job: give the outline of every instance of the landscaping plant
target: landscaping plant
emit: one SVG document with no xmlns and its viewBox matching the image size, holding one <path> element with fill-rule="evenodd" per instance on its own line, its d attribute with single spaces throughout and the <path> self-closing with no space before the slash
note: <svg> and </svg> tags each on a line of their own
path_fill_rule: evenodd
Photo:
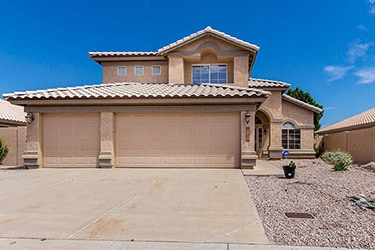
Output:
<svg viewBox="0 0 375 250">
<path fill-rule="evenodd" d="M 348 170 L 348 166 L 347 166 L 346 162 L 341 161 L 336 163 L 335 162 L 333 169 L 336 171 L 344 171 Z"/>
<path fill-rule="evenodd" d="M 343 152 L 339 151 L 334 152 L 328 151 L 326 151 L 321 157 L 323 161 L 328 162 L 326 163 L 332 164 L 334 165 L 333 169 L 336 171 L 343 171 L 348 170 L 348 164 L 349 166 L 352 162 L 352 156 L 348 153 Z"/>
<path fill-rule="evenodd" d="M 1 164 L 3 160 L 6 156 L 8 152 L 9 151 L 7 146 L 5 145 L 4 144 L 2 139 L 0 139 L 0 164 Z"/>
</svg>

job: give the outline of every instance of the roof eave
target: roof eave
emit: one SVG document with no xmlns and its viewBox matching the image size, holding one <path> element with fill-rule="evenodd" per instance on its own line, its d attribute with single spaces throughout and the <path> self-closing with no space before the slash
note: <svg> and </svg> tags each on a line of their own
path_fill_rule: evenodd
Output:
<svg viewBox="0 0 375 250">
<path fill-rule="evenodd" d="M 322 135 L 334 133 L 345 132 L 347 131 L 360 129 L 367 128 L 375 127 L 375 123 L 365 123 L 367 124 L 363 124 L 352 126 L 338 128 L 328 129 L 326 129 L 330 127 L 328 127 L 323 129 L 316 132 L 318 135 Z"/>
</svg>

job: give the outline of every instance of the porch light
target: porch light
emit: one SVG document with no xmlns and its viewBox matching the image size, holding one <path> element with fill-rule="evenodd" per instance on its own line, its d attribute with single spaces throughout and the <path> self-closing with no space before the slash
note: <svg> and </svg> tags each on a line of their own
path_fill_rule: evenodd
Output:
<svg viewBox="0 0 375 250">
<path fill-rule="evenodd" d="M 245 115 L 244 114 L 246 123 L 247 125 L 250 121 L 251 115 L 248 110 Z"/>
<path fill-rule="evenodd" d="M 34 116 L 32 112 L 28 112 L 26 116 L 25 115 L 25 119 L 27 123 L 28 124 L 29 124 L 34 120 Z"/>
</svg>

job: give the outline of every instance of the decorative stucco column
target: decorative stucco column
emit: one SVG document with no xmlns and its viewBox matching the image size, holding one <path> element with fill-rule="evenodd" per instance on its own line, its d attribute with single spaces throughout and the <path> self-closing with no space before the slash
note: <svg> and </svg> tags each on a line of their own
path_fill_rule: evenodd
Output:
<svg viewBox="0 0 375 250">
<path fill-rule="evenodd" d="M 257 154 L 256 156 L 255 147 L 255 137 L 254 139 L 255 131 L 255 111 L 241 111 L 241 168 L 246 169 L 253 169 L 256 164 Z M 246 113 L 250 114 L 250 119 L 248 123 L 246 121 L 246 116 L 245 118 Z"/>
<path fill-rule="evenodd" d="M 24 161 L 24 165 L 27 167 L 39 167 L 43 165 L 42 156 L 42 149 L 41 151 L 42 145 L 41 146 L 42 140 L 42 115 L 39 113 L 33 113 L 34 119 L 31 123 L 27 125 L 26 140 L 26 151 L 23 153 L 22 157 Z"/>
<path fill-rule="evenodd" d="M 277 121 L 276 123 L 275 121 L 270 123 L 270 132 L 271 130 L 270 137 L 270 145 L 268 149 L 269 153 L 269 158 L 272 159 L 280 159 L 282 158 L 283 148 L 281 144 L 281 140 L 282 136 L 281 137 L 282 127 L 282 122 Z"/>
<path fill-rule="evenodd" d="M 111 167 L 114 165 L 114 114 L 111 112 L 102 112 L 100 116 L 100 146 L 99 163 L 99 167 L 103 167 L 101 168 L 108 167 L 106 168 Z"/>
</svg>

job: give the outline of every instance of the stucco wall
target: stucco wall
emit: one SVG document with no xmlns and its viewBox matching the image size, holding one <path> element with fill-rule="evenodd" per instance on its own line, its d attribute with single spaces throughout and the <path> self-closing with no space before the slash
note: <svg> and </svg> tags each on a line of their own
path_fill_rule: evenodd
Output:
<svg viewBox="0 0 375 250">
<path fill-rule="evenodd" d="M 135 61 L 131 62 L 102 62 L 103 78 L 103 83 L 109 83 L 130 82 L 153 82 L 164 83 L 168 82 L 168 61 Z M 144 75 L 135 75 L 134 70 L 135 66 L 144 66 Z M 161 66 L 161 75 L 152 75 L 152 66 Z M 126 75 L 117 75 L 117 67 L 124 66 L 126 67 Z"/>
<path fill-rule="evenodd" d="M 293 120 L 299 125 L 313 125 L 314 123 L 314 114 L 313 112 L 301 107 L 284 100 L 282 101 L 283 109 L 282 107 L 283 119 L 285 120 L 289 119 Z"/>
<path fill-rule="evenodd" d="M 328 134 L 323 136 L 324 150 L 332 151 L 336 151 L 338 150 L 350 153 L 352 156 L 354 162 L 360 163 L 364 164 L 375 160 L 375 126 L 371 127 L 334 133 Z"/>
<path fill-rule="evenodd" d="M 19 127 L 1 127 L 0 130 L 0 138 L 3 139 L 5 145 L 7 145 L 9 149 L 9 151 L 6 157 L 3 162 L 3 165 L 8 166 L 18 166 L 23 165 L 22 155 L 26 148 L 26 128 L 25 126 L 21 126 Z"/>
<path fill-rule="evenodd" d="M 181 80 L 186 84 L 191 84 L 192 80 L 192 76 L 191 73 L 193 64 L 227 64 L 227 83 L 234 84 L 234 85 L 247 87 L 249 74 L 249 52 L 231 44 L 212 37 L 204 37 L 175 50 L 168 55 L 170 61 L 169 64 L 169 82 L 173 83 L 176 82 L 180 84 Z"/>
</svg>

